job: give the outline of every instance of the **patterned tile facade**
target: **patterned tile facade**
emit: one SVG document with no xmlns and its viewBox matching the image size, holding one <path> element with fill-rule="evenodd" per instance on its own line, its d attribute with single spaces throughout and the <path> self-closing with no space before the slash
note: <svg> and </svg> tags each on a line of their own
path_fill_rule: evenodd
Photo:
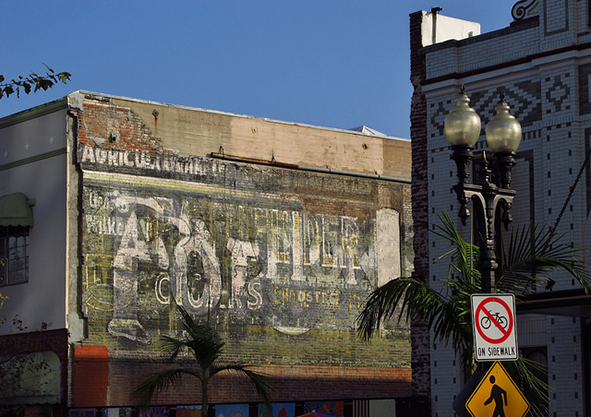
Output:
<svg viewBox="0 0 591 417">
<path fill-rule="evenodd" d="M 591 149 L 591 58 L 589 10 L 591 2 L 572 0 L 528 0 L 526 17 L 508 28 L 459 41 L 452 41 L 423 48 L 425 67 L 420 89 L 415 88 L 415 102 L 420 95 L 426 102 L 422 121 L 427 129 L 424 137 L 412 135 L 414 153 L 423 148 L 427 156 L 424 166 L 415 166 L 415 189 L 424 189 L 427 200 L 414 205 L 414 210 L 426 207 L 429 229 L 436 228 L 444 211 L 456 217 L 458 203 L 451 187 L 456 183 L 455 168 L 443 129 L 444 119 L 454 105 L 454 97 L 460 84 L 465 84 L 472 106 L 481 117 L 483 129 L 476 149 L 487 149 L 484 128 L 493 115 L 501 92 L 522 126 L 523 138 L 514 172 L 513 188 L 518 192 L 512 212 L 515 225 L 523 225 L 533 221 L 558 226 L 557 231 L 565 234 L 566 242 L 584 249 L 583 258 L 591 252 L 591 222 L 588 217 L 591 207 L 591 161 L 585 157 Z M 548 382 L 552 388 L 550 417 L 590 415 L 590 399 L 583 387 L 590 382 L 586 363 L 590 361 L 583 348 L 585 318 L 541 315 L 519 316 L 519 345 L 523 355 L 547 362 L 551 370 Z M 453 351 L 431 337 L 429 354 L 431 367 L 430 383 L 431 415 L 435 417 L 454 416 L 451 404 L 465 382 Z M 445 290 L 444 280 L 450 276 L 449 261 L 441 256 L 450 248 L 447 242 L 430 232 L 427 242 L 429 265 L 420 270 L 434 288 Z M 556 273 L 552 277 L 556 282 L 553 291 L 579 288 L 569 275 Z M 467 238 L 473 233 L 469 226 L 459 228 Z M 413 120 L 418 127 L 420 118 Z M 424 177 L 417 175 L 424 170 Z"/>
</svg>

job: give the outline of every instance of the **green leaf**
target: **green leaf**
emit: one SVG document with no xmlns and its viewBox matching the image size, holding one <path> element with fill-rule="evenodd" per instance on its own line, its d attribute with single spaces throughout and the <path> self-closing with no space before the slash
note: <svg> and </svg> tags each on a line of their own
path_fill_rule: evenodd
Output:
<svg viewBox="0 0 591 417">
<path fill-rule="evenodd" d="M 71 76 L 71 74 L 67 72 L 62 72 L 57 74 L 57 78 L 63 83 L 65 84 L 70 80 Z"/>
<path fill-rule="evenodd" d="M 478 247 L 464 240 L 448 215 L 444 212 L 440 217 L 441 224 L 431 231 L 451 243 L 451 249 L 440 256 L 436 261 L 449 260 L 449 273 L 442 290 L 438 293 L 430 287 L 428 281 L 418 278 L 397 278 L 374 290 L 367 300 L 356 321 L 359 336 L 366 340 L 380 329 L 384 322 L 394 317 L 398 319 L 417 319 L 426 323 L 436 340 L 440 340 L 460 355 L 465 372 L 469 375 L 474 369 L 470 295 L 481 291 L 481 275 L 477 268 L 479 253 Z M 591 281 L 585 262 L 580 259 L 581 251 L 564 242 L 547 227 L 531 225 L 512 229 L 508 246 L 503 243 L 496 248 L 499 267 L 495 273 L 497 291 L 514 293 L 518 298 L 531 293 L 539 281 L 548 281 L 552 271 L 565 271 L 578 281 L 585 292 L 590 293 Z M 512 371 L 519 383 L 535 402 L 530 413 L 534 416 L 547 415 L 550 387 L 543 381 L 543 375 L 547 375 L 547 368 L 520 357 L 512 366 Z"/>
<path fill-rule="evenodd" d="M 9 82 L 5 82 L 5 77 L 0 74 L 0 99 L 4 96 L 9 97 L 12 93 L 16 92 L 17 98 L 20 97 L 20 89 L 22 88 L 26 94 L 27 94 L 41 90 L 45 91 L 53 87 L 57 82 L 61 82 L 65 84 L 70 80 L 71 74 L 67 72 L 56 73 L 52 68 L 44 64 L 47 70 L 45 75 L 39 75 L 33 71 L 26 77 L 20 75 L 15 79 L 13 79 Z"/>
<path fill-rule="evenodd" d="M 137 404 L 148 405 L 152 398 L 157 395 L 165 389 L 180 384 L 182 376 L 189 376 L 197 380 L 201 385 L 203 395 L 202 400 L 204 415 L 207 409 L 207 388 L 209 380 L 222 372 L 234 372 L 248 377 L 265 403 L 269 406 L 271 400 L 269 379 L 265 376 L 250 369 L 248 365 L 235 363 L 225 364 L 219 362 L 226 343 L 216 330 L 207 325 L 197 323 L 184 308 L 172 300 L 171 305 L 171 312 L 179 312 L 176 316 L 180 318 L 182 337 L 168 336 L 162 336 L 157 347 L 167 356 L 166 361 L 170 366 L 177 361 L 182 352 L 189 352 L 194 360 L 193 364 L 187 364 L 181 368 L 171 369 L 146 376 L 145 380 L 134 390 L 134 397 Z"/>
</svg>

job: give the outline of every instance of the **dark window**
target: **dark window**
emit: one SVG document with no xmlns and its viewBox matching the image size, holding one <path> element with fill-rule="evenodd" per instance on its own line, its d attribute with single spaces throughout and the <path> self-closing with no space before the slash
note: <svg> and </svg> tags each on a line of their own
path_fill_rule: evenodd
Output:
<svg viewBox="0 0 591 417">
<path fill-rule="evenodd" d="M 0 286 L 13 285 L 28 282 L 29 253 L 29 227 L 25 226 L 9 226 L 7 227 L 0 227 Z"/>
</svg>

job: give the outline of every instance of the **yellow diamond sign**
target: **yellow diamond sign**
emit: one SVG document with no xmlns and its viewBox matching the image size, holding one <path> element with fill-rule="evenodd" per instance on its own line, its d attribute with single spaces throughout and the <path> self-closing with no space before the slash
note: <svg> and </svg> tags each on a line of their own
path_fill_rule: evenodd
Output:
<svg viewBox="0 0 591 417">
<path fill-rule="evenodd" d="M 499 361 L 495 361 L 466 403 L 466 407 L 473 417 L 524 417 L 529 410 L 530 406 L 524 396 Z"/>
</svg>

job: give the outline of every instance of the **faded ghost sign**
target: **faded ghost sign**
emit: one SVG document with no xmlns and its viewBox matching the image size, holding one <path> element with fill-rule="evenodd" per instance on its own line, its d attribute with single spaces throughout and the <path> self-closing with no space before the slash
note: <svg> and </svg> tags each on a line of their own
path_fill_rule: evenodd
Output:
<svg viewBox="0 0 591 417">
<path fill-rule="evenodd" d="M 168 309 L 171 295 L 194 315 L 222 317 L 232 322 L 270 326 L 285 334 L 301 334 L 313 328 L 341 330 L 351 330 L 360 305 L 377 283 L 376 238 L 377 228 L 375 215 L 362 218 L 319 211 L 312 213 L 304 208 L 297 193 L 291 195 L 262 192 L 244 185 L 202 182 L 95 172 L 86 172 L 84 184 L 84 251 L 85 259 L 83 300 L 86 314 L 111 335 L 149 344 L 159 330 L 170 327 Z M 380 224 L 380 230 L 398 232 L 398 225 Z M 128 157 L 124 155 L 113 159 L 119 161 Z M 391 220 L 394 216 L 381 216 Z"/>
</svg>

